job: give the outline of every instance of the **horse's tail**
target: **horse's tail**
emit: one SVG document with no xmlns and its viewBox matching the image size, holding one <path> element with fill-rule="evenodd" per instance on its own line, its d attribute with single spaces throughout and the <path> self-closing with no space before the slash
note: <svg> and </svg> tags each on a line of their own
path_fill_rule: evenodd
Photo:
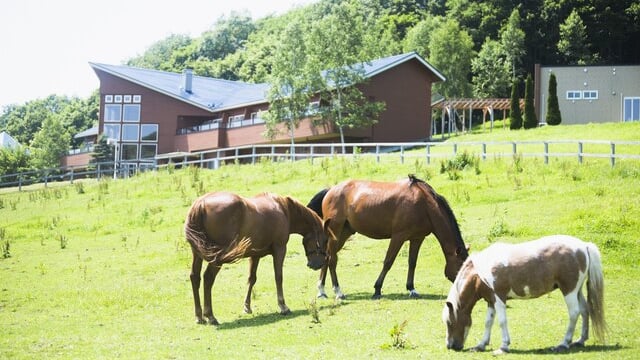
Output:
<svg viewBox="0 0 640 360">
<path fill-rule="evenodd" d="M 237 238 L 232 241 L 226 246 L 217 245 L 214 241 L 210 240 L 204 227 L 206 212 L 204 200 L 202 196 L 193 203 L 187 215 L 184 227 L 185 237 L 191 246 L 195 254 L 199 254 L 205 261 L 218 264 L 231 263 L 236 262 L 244 256 L 250 245 L 250 238 Z"/>
<path fill-rule="evenodd" d="M 589 315 L 591 319 L 594 331 L 595 337 L 603 343 L 605 339 L 606 325 L 604 317 L 604 283 L 600 252 L 596 245 L 588 242 L 587 247 L 589 262 L 587 288 L 587 298 Z"/>
<path fill-rule="evenodd" d="M 322 207 L 322 203 L 329 189 L 329 188 L 320 191 L 315 195 L 314 196 L 307 205 L 307 207 L 313 210 L 321 219 L 323 218 Z"/>
</svg>

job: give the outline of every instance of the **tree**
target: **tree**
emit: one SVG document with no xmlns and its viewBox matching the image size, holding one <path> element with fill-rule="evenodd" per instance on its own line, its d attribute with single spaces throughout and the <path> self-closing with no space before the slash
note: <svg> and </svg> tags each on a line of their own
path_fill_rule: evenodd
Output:
<svg viewBox="0 0 640 360">
<path fill-rule="evenodd" d="M 505 53 L 500 43 L 494 40 L 486 39 L 477 57 L 472 60 L 472 70 L 474 74 L 473 83 L 473 90 L 474 96 L 482 98 L 488 98 L 497 97 L 499 98 L 506 97 L 510 81 L 510 74 L 511 70 L 505 56 Z"/>
<path fill-rule="evenodd" d="M 510 129 L 515 130 L 522 128 L 522 115 L 520 107 L 520 98 L 518 95 L 518 89 L 520 85 L 518 79 L 513 79 L 511 94 L 510 107 Z"/>
<path fill-rule="evenodd" d="M 559 107 L 557 92 L 557 82 L 555 74 L 551 73 L 549 79 L 548 92 L 549 90 L 547 105 L 547 112 L 546 123 L 549 125 L 559 125 L 561 122 L 561 115 Z"/>
<path fill-rule="evenodd" d="M 517 76 L 517 67 L 520 63 L 522 58 L 525 53 L 525 34 L 520 26 L 520 16 L 517 8 L 512 10 L 512 12 L 506 25 L 502 28 L 500 38 L 501 36 L 501 43 L 502 47 L 505 51 L 506 59 L 511 68 L 511 77 L 513 78 Z"/>
<path fill-rule="evenodd" d="M 61 157 L 67 154 L 70 144 L 71 136 L 63 126 L 61 121 L 56 116 L 50 115 L 42 122 L 42 127 L 35 136 L 30 146 L 34 152 L 33 159 L 33 164 L 35 168 L 40 168 L 59 167 Z"/>
<path fill-rule="evenodd" d="M 105 163 L 107 162 L 112 163 L 114 160 L 114 150 L 115 150 L 113 145 L 108 144 L 107 136 L 102 133 L 99 137 L 92 153 L 90 163 L 92 164 Z"/>
<path fill-rule="evenodd" d="M 247 40 L 250 34 L 256 30 L 255 25 L 249 13 L 245 11 L 241 13 L 232 11 L 228 18 L 224 15 L 219 18 L 214 25 L 211 30 L 206 32 L 201 35 L 197 52 L 197 58 L 205 58 L 211 60 L 222 59 L 242 48 Z"/>
<path fill-rule="evenodd" d="M 525 129 L 529 129 L 534 128 L 538 126 L 538 122 L 536 116 L 534 106 L 534 94 L 533 81 L 530 73 L 528 75 L 525 82 L 525 94 L 524 117 L 524 121 L 523 125 Z"/>
<path fill-rule="evenodd" d="M 562 25 L 560 23 L 560 39 L 557 45 L 557 49 L 564 58 L 565 61 L 569 63 L 576 63 L 582 65 L 586 64 L 590 57 L 589 47 L 586 27 L 583 22 L 577 11 L 574 9 Z"/>
<path fill-rule="evenodd" d="M 465 30 L 461 28 L 457 21 L 453 19 L 446 19 L 431 35 L 428 47 L 430 51 L 430 62 L 442 73 L 446 76 L 447 81 L 437 83 L 434 87 L 434 91 L 448 98 L 463 97 L 469 97 L 471 94 L 471 85 L 469 81 L 471 65 L 471 60 L 474 56 L 472 37 Z"/>
<path fill-rule="evenodd" d="M 323 74 L 324 90 L 321 95 L 324 102 L 330 105 L 322 110 L 323 119 L 330 121 L 335 124 L 339 131 L 341 142 L 345 143 L 344 128 L 355 128 L 373 124 L 384 107 L 378 103 L 372 103 L 365 99 L 357 85 L 365 82 L 363 60 L 368 60 L 371 55 L 371 50 L 377 48 L 368 42 L 373 39 L 368 37 L 364 27 L 364 17 L 365 11 L 360 2 L 354 0 L 333 4 L 328 15 L 319 20 L 311 30 L 309 45 L 310 59 L 315 69 L 325 68 Z"/>
<path fill-rule="evenodd" d="M 24 172 L 30 169 L 30 165 L 31 159 L 27 150 L 25 146 L 19 146 L 16 148 L 0 148 L 0 175 L 13 174 Z"/>
<path fill-rule="evenodd" d="M 308 116 L 309 103 L 310 99 L 319 88 L 318 84 L 320 72 L 316 70 L 308 59 L 304 36 L 304 27 L 302 22 L 297 21 L 290 24 L 282 35 L 279 44 L 274 51 L 274 60 L 272 64 L 272 72 L 269 78 L 270 87 L 268 95 L 270 106 L 266 116 L 267 137 L 272 139 L 277 135 L 278 125 L 284 122 L 290 134 L 291 146 L 291 154 L 294 154 L 294 132 L 301 120 Z"/>
</svg>

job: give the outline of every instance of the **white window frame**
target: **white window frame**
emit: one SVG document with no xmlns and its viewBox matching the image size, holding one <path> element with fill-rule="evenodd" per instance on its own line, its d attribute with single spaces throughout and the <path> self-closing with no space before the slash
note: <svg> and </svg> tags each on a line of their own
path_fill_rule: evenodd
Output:
<svg viewBox="0 0 640 360">
<path fill-rule="evenodd" d="M 582 98 L 582 92 L 578 90 L 569 90 L 567 91 L 566 92 L 566 100 L 581 100 Z"/>
<path fill-rule="evenodd" d="M 153 160 L 157 154 L 157 144 L 153 143 L 141 143 L 139 149 L 140 153 L 139 154 L 139 159 L 142 160 Z M 142 151 L 143 153 L 143 148 L 149 148 L 153 147 L 154 148 L 153 155 L 154 156 L 148 157 L 143 157 Z"/>
<path fill-rule="evenodd" d="M 158 140 L 159 132 L 159 128 L 158 124 L 141 124 L 140 134 L 140 141 L 143 142 L 149 143 L 150 142 L 157 142 Z M 155 139 L 144 139 L 144 129 L 152 128 L 152 127 L 156 129 L 152 132 L 155 132 Z"/>
<path fill-rule="evenodd" d="M 105 112 L 104 117 L 104 121 L 107 122 L 120 122 L 122 118 L 122 105 L 118 104 L 105 104 L 104 110 Z M 117 119 L 111 117 L 110 115 L 112 111 L 109 109 L 117 109 L 118 113 Z"/>
<path fill-rule="evenodd" d="M 122 101 L 122 95 L 114 95 L 114 102 L 117 103 L 121 103 Z"/>
<path fill-rule="evenodd" d="M 596 100 L 600 97 L 599 96 L 598 90 L 584 90 L 582 93 L 582 99 L 587 100 Z"/>
<path fill-rule="evenodd" d="M 133 98 L 132 99 L 133 103 L 141 103 L 141 95 L 133 95 Z"/>
<path fill-rule="evenodd" d="M 123 143 L 121 144 L 120 159 L 122 161 L 135 161 L 139 159 L 139 155 L 138 150 L 139 152 L 139 147 L 137 143 Z M 125 158 L 125 150 L 124 152 L 125 147 L 135 147 L 135 150 L 132 152 L 135 154 L 133 158 Z"/>
<path fill-rule="evenodd" d="M 113 101 L 113 95 L 105 95 L 105 100 L 104 98 L 105 103 L 112 103 Z"/>
<path fill-rule="evenodd" d="M 640 121 L 640 97 L 624 97 L 623 102 L 623 121 L 626 122 L 636 121 Z M 627 107 L 627 102 L 629 102 L 629 107 Z M 636 116 L 634 118 L 634 112 Z"/>
<path fill-rule="evenodd" d="M 135 124 L 124 124 L 122 127 L 122 133 L 121 138 L 122 136 L 122 141 L 129 142 L 135 142 L 139 141 L 140 133 L 140 129 L 139 125 Z M 135 132 L 135 138 L 131 138 L 127 137 L 127 134 L 132 128 Z"/>
<path fill-rule="evenodd" d="M 123 106 L 122 113 L 122 120 L 125 122 L 140 122 L 140 118 L 141 106 L 138 104 L 126 104 Z M 127 109 L 137 109 L 136 116 L 136 118 L 126 118 L 127 113 Z"/>
<path fill-rule="evenodd" d="M 103 129 L 103 134 L 104 134 L 110 139 L 115 139 L 116 141 L 120 141 L 121 131 L 121 129 L 120 124 L 112 124 L 108 123 L 110 124 L 104 124 Z"/>
<path fill-rule="evenodd" d="M 132 99 L 132 96 L 130 95 L 124 95 L 124 98 L 123 99 L 124 103 L 131 103 Z"/>
</svg>

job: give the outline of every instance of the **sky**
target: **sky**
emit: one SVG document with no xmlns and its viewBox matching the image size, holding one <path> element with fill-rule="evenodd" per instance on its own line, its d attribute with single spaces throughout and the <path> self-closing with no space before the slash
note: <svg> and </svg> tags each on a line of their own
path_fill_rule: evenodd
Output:
<svg viewBox="0 0 640 360">
<path fill-rule="evenodd" d="M 255 19 L 286 12 L 297 6 L 311 4 L 314 0 L 183 0 L 172 2 L 153 0 L 110 0 L 102 1 L 80 0 L 15 0 L 3 2 L 0 6 L 0 114 L 5 106 L 12 104 L 22 105 L 27 101 L 44 98 L 52 94 L 86 98 L 99 86 L 99 82 L 88 62 L 93 62 L 117 65 L 145 52 L 148 47 L 172 34 L 184 34 L 194 37 L 211 28 L 215 21 L 224 15 L 228 16 L 232 11 L 247 11 Z"/>
</svg>

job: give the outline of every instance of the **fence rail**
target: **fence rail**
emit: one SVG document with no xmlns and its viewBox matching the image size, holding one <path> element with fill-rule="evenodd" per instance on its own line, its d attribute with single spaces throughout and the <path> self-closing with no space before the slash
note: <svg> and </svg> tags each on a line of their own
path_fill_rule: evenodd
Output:
<svg viewBox="0 0 640 360">
<path fill-rule="evenodd" d="M 65 181 L 71 182 L 80 178 L 127 177 L 140 171 L 153 170 L 168 166 L 185 166 L 192 165 L 210 168 L 216 168 L 222 164 L 231 162 L 254 163 L 266 159 L 272 161 L 293 161 L 309 159 L 313 163 L 314 159 L 337 156 L 351 156 L 374 157 L 377 162 L 385 160 L 398 160 L 402 163 L 408 160 L 423 160 L 428 164 L 434 161 L 451 158 L 465 151 L 478 156 L 482 159 L 519 156 L 543 158 L 546 165 L 551 158 L 574 158 L 580 163 L 589 158 L 600 159 L 607 159 L 612 167 L 621 159 L 640 160 L 640 141 L 557 140 L 548 141 L 504 141 L 482 142 L 422 142 L 400 143 L 296 144 L 280 144 L 254 145 L 220 149 L 186 154 L 179 158 L 164 159 L 168 163 L 160 164 L 162 157 L 158 157 L 155 163 L 142 164 L 121 162 L 107 162 L 79 167 L 68 167 L 44 169 L 0 176 L 0 187 L 21 187 L 32 184 Z"/>
</svg>

